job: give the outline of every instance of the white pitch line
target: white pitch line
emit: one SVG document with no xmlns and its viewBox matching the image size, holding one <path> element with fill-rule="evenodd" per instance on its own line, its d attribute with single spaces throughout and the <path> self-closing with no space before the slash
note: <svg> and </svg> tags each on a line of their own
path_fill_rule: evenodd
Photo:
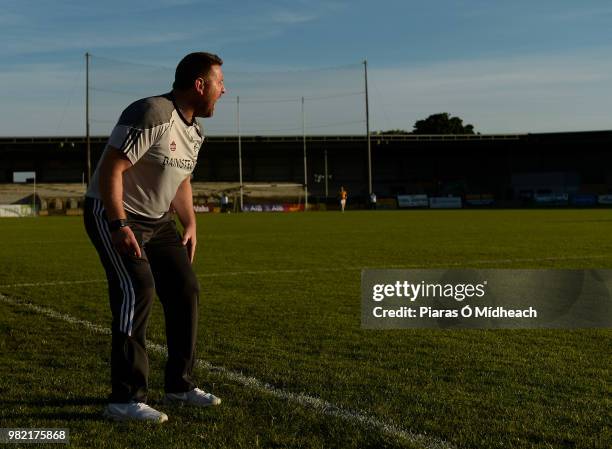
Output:
<svg viewBox="0 0 612 449">
<path fill-rule="evenodd" d="M 593 255 L 591 256 L 572 256 L 554 257 L 532 258 L 503 259 L 462 261 L 439 263 L 428 263 L 426 267 L 422 264 L 415 264 L 387 265 L 384 267 L 367 267 L 361 266 L 309 268 L 297 269 L 275 270 L 258 270 L 199 274 L 196 276 L 201 278 L 208 277 L 214 277 L 233 276 L 253 274 L 255 275 L 262 274 L 269 274 L 284 273 L 288 274 L 295 273 L 321 272 L 336 271 L 345 271 L 356 270 L 360 271 L 365 268 L 378 269 L 416 269 L 441 268 L 452 266 L 459 266 L 468 265 L 467 269 L 471 268 L 470 264 L 485 264 L 532 262 L 551 261 L 580 260 L 598 258 L 609 258 L 609 255 Z"/>
<path fill-rule="evenodd" d="M 98 279 L 94 279 L 92 280 L 83 280 L 61 281 L 56 281 L 33 283 L 24 283 L 12 284 L 0 285 L 0 288 L 13 288 L 28 287 L 51 286 L 66 285 L 85 284 L 106 282 L 106 280 Z"/>
<path fill-rule="evenodd" d="M 438 267 L 443 268 L 449 266 L 462 266 L 467 265 L 465 269 L 472 269 L 471 264 L 501 264 L 527 262 L 537 262 L 556 261 L 577 260 L 594 259 L 605 258 L 610 258 L 610 255 L 598 254 L 600 255 L 578 256 L 565 256 L 557 257 L 553 256 L 549 257 L 531 258 L 519 258 L 497 259 L 487 260 L 489 259 L 438 263 L 428 264 L 427 266 L 419 265 L 396 265 L 398 266 L 389 265 L 379 269 L 394 268 L 414 268 L 425 269 Z"/>
<path fill-rule="evenodd" d="M 314 409 L 317 413 L 375 429 L 393 437 L 402 439 L 421 446 L 426 449 L 456 449 L 452 444 L 442 439 L 417 433 L 387 422 L 361 411 L 349 410 L 327 401 L 302 393 L 298 394 L 286 391 L 253 377 L 247 376 L 235 371 L 222 367 L 215 366 L 206 361 L 198 359 L 196 362 L 198 366 L 207 370 L 213 375 L 217 375 L 229 381 L 239 384 L 263 394 L 267 394 L 279 399 L 295 403 L 306 408 Z M 26 308 L 48 317 L 84 327 L 101 334 L 110 336 L 111 332 L 109 328 L 31 303 L 14 300 L 0 293 L 0 301 L 15 306 Z M 167 356 L 167 346 L 149 342 L 146 347 L 163 356 Z"/>
<path fill-rule="evenodd" d="M 468 265 L 466 269 L 474 268 L 470 265 L 486 265 L 503 264 L 527 262 L 543 262 L 608 258 L 612 256 L 606 255 L 593 255 L 587 256 L 548 257 L 540 258 L 524 258 L 508 259 L 478 260 L 436 263 L 429 263 L 425 266 L 422 264 L 407 264 L 387 265 L 383 267 L 365 267 L 361 266 L 309 268 L 278 270 L 251 270 L 227 272 L 207 273 L 202 273 L 197 275 L 198 278 L 210 278 L 232 276 L 269 274 L 291 274 L 316 272 L 359 271 L 363 269 L 425 269 L 434 268 L 457 267 Z M 105 283 L 106 279 L 91 279 L 89 280 L 55 281 L 34 283 L 21 283 L 0 285 L 0 288 L 9 288 L 32 287 L 98 283 Z"/>
</svg>

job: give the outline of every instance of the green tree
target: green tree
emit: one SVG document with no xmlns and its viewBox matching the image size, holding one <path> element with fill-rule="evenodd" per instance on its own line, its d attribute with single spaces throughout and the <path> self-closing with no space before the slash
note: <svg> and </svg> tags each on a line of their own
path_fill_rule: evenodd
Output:
<svg viewBox="0 0 612 449">
<path fill-rule="evenodd" d="M 458 117 L 451 117 L 449 113 L 444 112 L 444 113 L 433 114 L 423 120 L 418 120 L 414 125 L 413 134 L 474 134 L 474 127 L 470 124 L 463 125 L 463 120 Z"/>
</svg>

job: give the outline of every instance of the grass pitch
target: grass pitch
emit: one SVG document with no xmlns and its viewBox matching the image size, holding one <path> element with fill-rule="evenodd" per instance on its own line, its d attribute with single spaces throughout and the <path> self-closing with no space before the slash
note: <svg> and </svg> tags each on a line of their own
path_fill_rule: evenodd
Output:
<svg viewBox="0 0 612 449">
<path fill-rule="evenodd" d="M 108 391 L 110 338 L 98 330 L 60 318 L 72 317 L 108 328 L 110 315 L 102 267 L 84 231 L 80 216 L 0 220 L 0 393 L 0 427 L 69 427 L 72 447 L 299 447 L 308 448 L 347 447 L 592 448 L 607 448 L 612 440 L 610 404 L 610 353 L 612 334 L 610 330 L 415 330 L 367 331 L 360 328 L 360 269 L 365 268 L 481 267 L 485 268 L 612 268 L 611 210 L 468 211 L 464 210 L 278 214 L 199 215 L 199 241 L 195 266 L 201 285 L 199 358 L 219 368 L 211 370 L 202 365 L 196 370 L 201 386 L 224 398 L 221 407 L 203 410 L 158 406 L 170 416 L 170 422 L 159 427 L 137 423 L 118 424 L 105 421 L 100 414 Z M 151 402 L 155 407 L 162 396 L 164 355 L 151 351 Z M 162 346 L 165 339 L 161 306 L 156 302 L 149 327 L 149 341 Z M 300 394 L 325 401 L 325 405 L 299 402 Z M 244 386 L 239 378 L 257 378 L 260 386 Z M 42 313 L 20 303 L 31 303 L 45 308 Z M 276 395 L 262 389 L 264 382 L 275 388 Z"/>
</svg>

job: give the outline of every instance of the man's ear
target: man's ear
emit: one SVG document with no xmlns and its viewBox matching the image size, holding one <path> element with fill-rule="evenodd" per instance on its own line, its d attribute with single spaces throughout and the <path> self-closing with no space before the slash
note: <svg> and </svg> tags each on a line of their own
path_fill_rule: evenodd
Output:
<svg viewBox="0 0 612 449">
<path fill-rule="evenodd" d="M 196 88 L 198 91 L 198 92 L 202 93 L 204 91 L 206 83 L 207 83 L 205 79 L 201 77 L 200 77 L 195 80 Z"/>
</svg>

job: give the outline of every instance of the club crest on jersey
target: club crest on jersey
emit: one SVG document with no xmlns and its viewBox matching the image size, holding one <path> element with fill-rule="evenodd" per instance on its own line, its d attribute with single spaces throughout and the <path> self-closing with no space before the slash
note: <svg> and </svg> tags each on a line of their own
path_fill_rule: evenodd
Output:
<svg viewBox="0 0 612 449">
<path fill-rule="evenodd" d="M 170 150 L 174 152 L 176 149 L 176 144 L 173 140 L 170 144 Z"/>
</svg>

